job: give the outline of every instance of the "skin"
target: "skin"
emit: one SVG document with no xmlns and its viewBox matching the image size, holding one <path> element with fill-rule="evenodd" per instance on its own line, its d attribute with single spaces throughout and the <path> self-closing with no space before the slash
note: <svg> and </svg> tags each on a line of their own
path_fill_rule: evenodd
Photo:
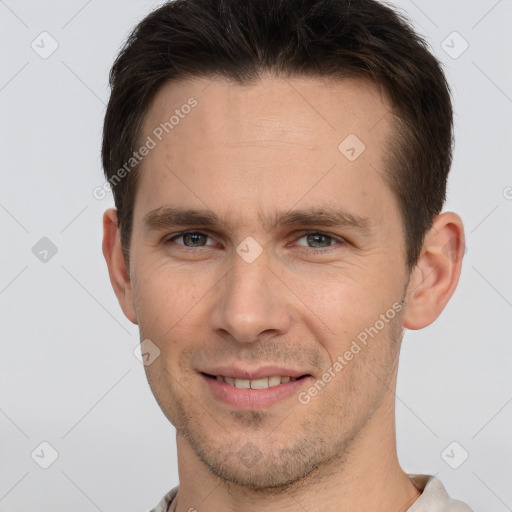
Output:
<svg viewBox="0 0 512 512">
<path fill-rule="evenodd" d="M 141 340 L 150 339 L 161 353 L 145 370 L 152 390 L 167 419 L 176 427 L 180 484 L 176 511 L 274 511 L 406 511 L 420 495 L 400 466 L 396 454 L 394 395 L 403 328 L 420 329 L 435 321 L 456 288 L 462 263 L 464 233 L 461 217 L 448 211 L 438 216 L 425 238 L 420 258 L 410 273 L 406 265 L 403 226 L 396 199 L 383 178 L 386 138 L 394 132 L 390 106 L 374 85 L 362 79 L 330 80 L 264 77 L 254 84 L 241 86 L 218 79 L 198 79 L 168 83 L 158 91 L 147 114 L 141 136 L 142 141 L 192 95 L 199 103 L 143 160 L 135 204 L 129 266 L 124 262 L 115 209 L 105 211 L 103 249 L 113 286 L 125 315 L 140 328 Z M 300 388 L 305 391 L 350 347 L 353 340 L 397 303 L 403 307 L 307 405 L 292 396 L 267 409 L 237 410 L 213 398 L 198 371 L 208 366 L 238 363 L 251 368 L 273 363 L 302 370 L 313 377 Z M 340 207 L 369 221 L 367 231 L 348 226 L 266 225 L 264 221 L 278 211 Z M 193 224 L 147 229 L 143 221 L 149 211 L 169 206 L 212 210 L 227 223 L 205 227 Z M 337 148 L 348 134 L 355 134 L 367 147 L 352 163 Z M 248 235 L 258 242 L 263 253 L 249 264 L 235 250 Z M 193 238 L 176 237 L 186 229 L 205 234 Z M 324 238 L 307 237 L 305 231 L 323 232 Z M 200 245 L 195 251 L 186 245 Z"/>
</svg>

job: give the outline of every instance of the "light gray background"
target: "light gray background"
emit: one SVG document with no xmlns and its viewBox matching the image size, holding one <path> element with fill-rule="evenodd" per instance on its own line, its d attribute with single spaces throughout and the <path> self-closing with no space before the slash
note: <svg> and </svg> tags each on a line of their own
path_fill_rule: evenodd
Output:
<svg viewBox="0 0 512 512">
<path fill-rule="evenodd" d="M 37 512 L 145 511 L 178 482 L 174 430 L 163 416 L 148 387 L 141 364 L 132 353 L 138 342 L 138 329 L 124 318 L 111 288 L 101 249 L 101 214 L 113 204 L 111 196 L 97 201 L 91 191 L 104 183 L 99 158 L 102 121 L 108 96 L 108 71 L 129 30 L 158 3 L 150 1 L 56 1 L 0 0 L 1 69 L 0 73 L 1 145 L 0 223 L 4 242 L 0 256 L 0 313 L 2 322 L 0 370 L 0 511 Z M 467 252 L 458 290 L 437 322 L 420 332 L 406 332 L 401 359 L 397 395 L 397 435 L 400 461 L 405 471 L 438 475 L 452 496 L 460 497 L 478 511 L 512 511 L 512 383 L 510 365 L 512 358 L 512 195 L 511 150 L 512 76 L 510 61 L 512 46 L 512 0 L 401 0 L 395 3 L 406 11 L 444 64 L 453 90 L 457 142 L 446 209 L 459 212 L 466 224 Z M 31 250 L 42 237 L 48 237 L 59 251 L 43 263 Z M 45 60 L 30 46 L 34 40 L 40 52 L 51 49 L 52 39 L 39 35 L 46 30 L 60 46 Z M 43 440 L 59 453 L 48 470 L 38 465 L 51 462 L 52 451 Z M 470 457 L 456 469 L 449 466 L 460 464 L 466 451 Z"/>
</svg>

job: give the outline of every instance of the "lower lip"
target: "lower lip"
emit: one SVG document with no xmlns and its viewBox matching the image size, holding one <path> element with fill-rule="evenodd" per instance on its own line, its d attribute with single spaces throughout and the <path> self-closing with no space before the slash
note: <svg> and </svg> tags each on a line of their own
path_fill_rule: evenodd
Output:
<svg viewBox="0 0 512 512">
<path fill-rule="evenodd" d="M 253 389 L 239 388 L 206 376 L 201 373 L 201 377 L 214 395 L 223 402 L 240 409 L 252 410 L 270 407 L 294 395 L 297 395 L 300 388 L 309 382 L 311 377 L 307 377 L 274 386 L 264 389 Z"/>
</svg>

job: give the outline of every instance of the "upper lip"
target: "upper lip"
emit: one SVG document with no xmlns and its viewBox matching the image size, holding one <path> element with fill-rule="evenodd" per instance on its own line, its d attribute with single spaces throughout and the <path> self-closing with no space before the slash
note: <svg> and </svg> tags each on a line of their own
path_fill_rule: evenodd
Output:
<svg viewBox="0 0 512 512">
<path fill-rule="evenodd" d="M 281 367 L 273 365 L 267 366 L 261 366 L 257 368 L 244 368 L 234 365 L 230 365 L 228 366 L 220 366 L 201 370 L 201 372 L 210 375 L 228 377 L 238 379 L 246 379 L 251 380 L 274 376 L 287 376 L 295 378 L 310 374 L 306 371 Z"/>
</svg>

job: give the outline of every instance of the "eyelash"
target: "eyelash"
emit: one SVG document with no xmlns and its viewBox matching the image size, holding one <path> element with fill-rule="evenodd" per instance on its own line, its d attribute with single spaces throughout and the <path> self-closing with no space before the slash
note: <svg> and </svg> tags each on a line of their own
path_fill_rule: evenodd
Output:
<svg viewBox="0 0 512 512">
<path fill-rule="evenodd" d="M 311 230 L 301 232 L 301 236 L 295 240 L 299 240 L 310 235 L 318 235 L 327 237 L 337 243 L 330 245 L 325 248 L 316 248 L 304 246 L 298 246 L 300 247 L 299 251 L 308 253 L 325 254 L 330 252 L 338 248 L 337 245 L 340 244 L 343 246 L 347 244 L 347 242 L 344 238 L 322 232 L 322 231 Z M 167 245 L 173 242 L 177 239 L 181 238 L 188 234 L 196 234 L 206 236 L 207 238 L 211 238 L 209 235 L 200 231 L 189 230 L 178 233 L 164 239 L 163 244 Z M 181 247 L 179 249 L 189 252 L 198 252 L 203 250 L 208 247 L 212 247 L 213 245 L 197 247 L 189 247 L 183 244 L 175 244 Z"/>
</svg>

